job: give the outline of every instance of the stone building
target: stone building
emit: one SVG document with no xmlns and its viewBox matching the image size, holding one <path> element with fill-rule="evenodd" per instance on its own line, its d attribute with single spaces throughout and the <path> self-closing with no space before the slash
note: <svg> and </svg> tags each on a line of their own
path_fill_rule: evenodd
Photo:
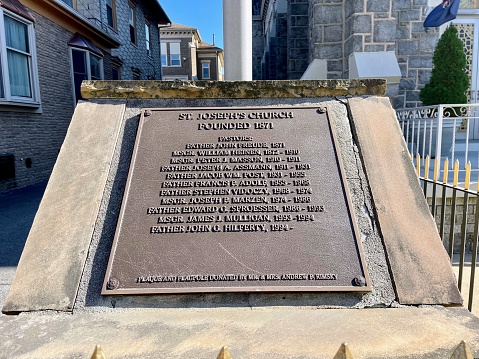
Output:
<svg viewBox="0 0 479 359">
<path fill-rule="evenodd" d="M 222 49 L 206 42 L 202 41 L 199 31 L 196 28 L 179 24 L 173 24 L 169 27 L 161 28 L 161 46 L 162 74 L 164 80 L 223 80 L 224 56 Z"/>
<path fill-rule="evenodd" d="M 253 0 L 253 79 L 324 79 L 382 77 L 388 78 L 388 93 L 395 108 L 415 107 L 421 104 L 419 97 L 420 90 L 429 79 L 432 66 L 432 55 L 442 29 L 424 29 L 423 21 L 432 8 L 440 3 L 440 0 L 368 0 L 362 1 L 340 0 Z M 459 15 L 455 20 L 468 57 L 468 70 L 471 80 L 471 98 L 477 98 L 477 46 L 478 26 L 479 4 L 473 0 L 462 0 Z"/>
<path fill-rule="evenodd" d="M 81 99 L 80 90 L 81 81 L 88 79 L 159 79 L 161 75 L 159 47 L 159 27 L 170 22 L 158 1 L 99 0 L 1 0 L 0 5 L 0 193 L 38 183 L 48 179 L 61 147 L 77 101 Z M 101 127 L 101 119 L 97 121 Z"/>
</svg>

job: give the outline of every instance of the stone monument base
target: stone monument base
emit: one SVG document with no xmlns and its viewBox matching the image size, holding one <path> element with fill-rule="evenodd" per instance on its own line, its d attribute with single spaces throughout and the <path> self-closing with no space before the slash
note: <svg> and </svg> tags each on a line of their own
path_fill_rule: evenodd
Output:
<svg viewBox="0 0 479 359">
<path fill-rule="evenodd" d="M 423 196 L 389 99 L 383 97 L 386 83 L 382 80 L 336 81 L 202 82 L 85 82 L 82 94 L 90 101 L 79 103 L 36 216 L 0 318 L 0 353 L 15 358 L 60 358 L 89 357 L 98 343 L 108 358 L 215 358 L 222 347 L 228 345 L 232 358 L 333 358 L 342 344 L 347 342 L 353 358 L 450 358 L 460 342 L 466 341 L 474 355 L 479 358 L 479 319 L 462 307 L 462 300 L 448 259 Z M 347 270 L 336 273 L 347 285 L 328 287 L 309 283 L 310 287 L 294 285 L 285 289 L 256 283 L 243 288 L 217 284 L 202 292 L 201 285 L 154 289 L 148 285 L 165 274 L 149 277 L 140 263 L 146 257 L 157 262 L 150 271 L 161 271 L 161 262 L 183 253 L 193 245 L 165 254 L 144 243 L 156 232 L 137 234 L 135 218 L 123 228 L 123 194 L 129 192 L 133 162 L 158 169 L 158 176 L 136 174 L 136 180 L 155 182 L 149 187 L 135 187 L 135 197 L 162 201 L 160 190 L 170 178 L 196 178 L 190 182 L 169 182 L 175 186 L 199 187 L 195 180 L 200 172 L 180 167 L 160 171 L 164 161 L 188 161 L 185 155 L 203 162 L 200 152 L 176 152 L 182 145 L 206 143 L 198 140 L 202 135 L 211 144 L 220 136 L 242 136 L 248 127 L 254 130 L 249 136 L 282 140 L 309 155 L 284 167 L 284 183 L 265 181 L 264 188 L 290 188 L 293 193 L 310 193 L 313 203 L 324 201 L 326 214 L 333 214 L 331 224 L 346 223 L 362 251 L 360 263 L 349 246 L 350 257 L 339 256 L 344 247 L 343 225 L 332 234 L 322 210 L 315 212 L 315 226 L 310 226 L 293 217 L 289 208 L 275 207 L 268 191 L 264 198 L 280 216 L 263 216 L 271 222 L 289 221 L 294 230 L 305 229 L 293 250 L 312 260 L 307 273 L 325 273 L 313 267 L 323 245 L 329 246 L 330 268 L 338 267 L 342 258 L 353 258 L 355 279 L 343 280 Z M 287 119 L 291 131 L 279 129 L 287 122 L 282 116 L 259 122 L 246 116 L 228 116 L 236 125 L 206 132 L 192 120 L 192 129 L 166 120 L 153 111 L 182 109 L 177 121 L 184 121 L 196 109 L 239 109 L 246 114 L 261 108 L 272 112 L 279 108 L 303 115 Z M 266 231 L 248 239 L 268 261 L 256 260 L 254 269 L 238 257 L 249 259 L 240 249 L 201 253 L 201 247 L 193 254 L 200 263 L 227 258 L 231 267 L 258 272 L 260 265 L 271 269 L 289 259 L 284 252 L 264 250 Z M 141 113 L 150 115 L 149 120 L 169 125 L 167 137 L 184 133 L 185 138 L 164 139 L 161 126 L 151 128 L 159 134 L 150 147 L 167 151 L 166 158 L 142 155 L 139 162 L 131 161 L 141 138 Z M 115 251 L 116 230 L 132 230 L 122 239 L 131 245 L 119 258 L 130 266 L 126 279 L 140 278 L 136 294 L 123 285 L 123 268 L 119 266 L 117 283 L 108 275 L 110 254 Z M 324 121 L 327 111 L 330 131 L 335 133 L 334 156 L 323 162 L 326 151 L 310 149 L 318 142 L 313 121 Z M 147 217 L 149 210 L 134 210 L 146 221 L 141 230 L 149 229 L 150 221 L 180 220 L 179 216 Z M 181 279 L 190 264 L 187 256 L 169 264 Z M 348 197 L 348 211 L 338 212 L 328 200 L 333 196 Z M 232 248 L 246 238 L 237 229 L 227 237 Z M 340 171 L 344 177 L 335 177 L 336 193 L 323 193 L 329 179 Z M 196 237 L 198 241 L 225 240 L 214 233 Z M 183 211 L 182 203 L 168 207 L 169 199 L 164 201 L 168 213 Z M 257 154 L 255 160 L 266 163 L 271 147 Z M 293 274 L 285 280 L 311 280 L 310 274 Z M 270 240 L 291 244 L 287 236 L 271 236 Z M 186 231 L 173 238 L 180 245 L 185 242 Z M 308 213 L 307 205 L 298 204 L 296 212 Z M 258 280 L 268 280 L 269 271 L 263 270 Z M 135 246 L 143 246 L 144 254 L 135 254 Z M 227 155 L 211 155 L 224 163 Z M 319 278 L 337 280 L 334 273 Z M 294 184 L 297 175 L 308 179 Z M 363 270 L 364 277 L 357 272 L 358 263 Z M 194 278 L 203 278 L 205 273 L 195 273 Z M 157 236 L 164 243 L 172 238 Z M 255 129 L 269 134 L 254 134 Z M 305 109 L 317 109 L 310 115 Z M 293 201 L 293 194 L 283 198 Z"/>
</svg>

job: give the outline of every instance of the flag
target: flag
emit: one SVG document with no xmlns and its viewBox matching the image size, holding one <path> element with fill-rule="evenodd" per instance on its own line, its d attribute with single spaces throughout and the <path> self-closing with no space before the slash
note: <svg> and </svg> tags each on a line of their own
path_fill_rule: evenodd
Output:
<svg viewBox="0 0 479 359">
<path fill-rule="evenodd" d="M 459 8 L 460 0 L 443 0 L 442 3 L 433 9 L 426 18 L 424 22 L 424 27 L 438 27 L 443 24 L 456 18 Z"/>
</svg>

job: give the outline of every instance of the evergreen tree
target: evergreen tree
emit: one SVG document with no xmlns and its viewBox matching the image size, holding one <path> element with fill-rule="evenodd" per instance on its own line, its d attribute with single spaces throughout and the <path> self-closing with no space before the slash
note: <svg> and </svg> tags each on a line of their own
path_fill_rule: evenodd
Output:
<svg viewBox="0 0 479 359">
<path fill-rule="evenodd" d="M 435 49 L 433 59 L 433 67 L 430 80 L 420 92 L 420 98 L 424 105 L 449 104 L 461 104 L 467 102 L 466 92 L 469 87 L 469 79 L 465 71 L 466 65 L 466 58 L 462 42 L 457 35 L 457 29 L 452 23 L 445 31 L 440 38 Z"/>
</svg>

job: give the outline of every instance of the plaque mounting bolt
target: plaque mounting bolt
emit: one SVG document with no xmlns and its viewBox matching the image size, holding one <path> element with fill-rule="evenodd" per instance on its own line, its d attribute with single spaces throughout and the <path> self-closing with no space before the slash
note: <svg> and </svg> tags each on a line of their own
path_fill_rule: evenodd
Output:
<svg viewBox="0 0 479 359">
<path fill-rule="evenodd" d="M 152 114 L 150 110 L 145 110 L 144 113 L 144 117 L 147 117 L 151 115 Z"/>
<path fill-rule="evenodd" d="M 358 276 L 353 279 L 353 285 L 362 287 L 366 285 L 366 279 L 362 276 Z"/>
<path fill-rule="evenodd" d="M 119 285 L 120 283 L 118 279 L 114 278 L 110 278 L 106 285 L 106 289 L 108 290 L 112 290 L 116 289 Z"/>
<path fill-rule="evenodd" d="M 323 108 L 319 108 L 317 109 L 317 113 L 322 114 L 326 113 L 326 108 L 322 107 Z"/>
</svg>

